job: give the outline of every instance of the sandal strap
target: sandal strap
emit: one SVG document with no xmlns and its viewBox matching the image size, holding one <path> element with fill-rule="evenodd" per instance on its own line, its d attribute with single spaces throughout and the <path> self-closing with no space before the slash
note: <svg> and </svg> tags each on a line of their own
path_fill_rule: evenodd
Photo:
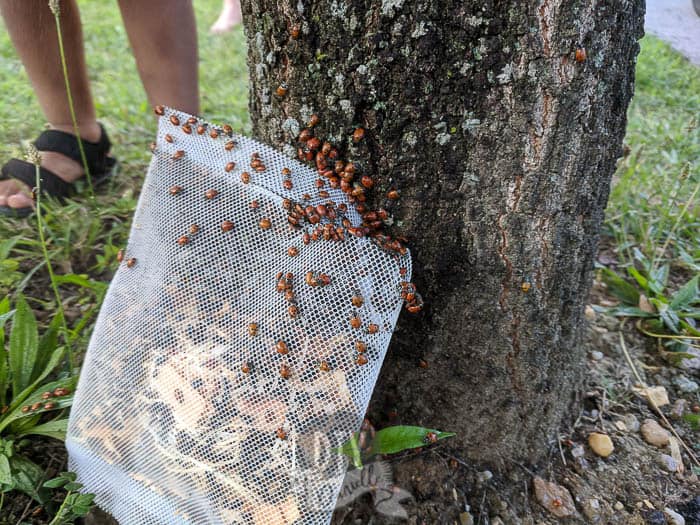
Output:
<svg viewBox="0 0 700 525">
<path fill-rule="evenodd" d="M 46 130 L 39 135 L 34 144 L 39 151 L 47 151 L 59 153 L 79 163 L 82 162 L 78 141 L 75 135 L 67 132 L 56 130 Z M 111 147 L 111 143 L 103 126 L 99 124 L 101 131 L 101 135 L 99 141 L 93 142 L 82 140 L 83 147 L 89 169 L 91 173 L 101 173 L 105 171 L 106 167 L 106 159 Z"/>
<path fill-rule="evenodd" d="M 16 179 L 22 182 L 31 188 L 36 187 L 36 182 L 35 165 L 26 161 L 18 159 L 10 159 L 2 168 L 0 175 L 0 180 Z M 74 189 L 74 185 L 65 181 L 52 172 L 40 166 L 40 185 L 42 192 L 55 197 L 62 198 L 71 195 Z"/>
</svg>

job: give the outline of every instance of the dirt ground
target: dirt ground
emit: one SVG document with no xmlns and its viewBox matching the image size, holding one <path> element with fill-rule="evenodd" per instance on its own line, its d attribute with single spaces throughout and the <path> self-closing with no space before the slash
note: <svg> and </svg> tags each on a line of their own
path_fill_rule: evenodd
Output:
<svg viewBox="0 0 700 525">
<path fill-rule="evenodd" d="M 583 342 L 587 347 L 587 373 L 580 396 L 560 431 L 559 441 L 551 443 L 549 457 L 539 465 L 507 465 L 502 469 L 489 471 L 464 461 L 449 450 L 449 441 L 382 459 L 390 468 L 395 486 L 407 491 L 412 497 L 401 502 L 408 519 L 390 518 L 378 511 L 371 491 L 335 511 L 333 525 L 369 524 L 524 525 L 591 523 L 598 524 L 673 524 L 700 525 L 700 480 L 692 471 L 690 457 L 681 447 L 682 467 L 668 462 L 673 450 L 668 445 L 660 447 L 648 444 L 637 427 L 649 418 L 664 425 L 645 398 L 634 391 L 638 384 L 620 346 L 619 335 L 622 331 L 631 358 L 643 380 L 650 386 L 663 386 L 670 400 L 661 409 L 685 444 L 700 455 L 700 432 L 694 430 L 678 415 L 700 410 L 700 390 L 693 391 L 692 382 L 700 383 L 699 370 L 675 368 L 661 358 L 654 341 L 640 334 L 631 323 L 593 312 L 587 308 L 588 324 Z M 0 516 L 0 523 L 47 523 L 48 513 L 24 496 L 6 498 Z M 47 469 L 47 480 L 65 468 L 65 451 L 55 441 L 38 444 L 33 457 Z M 612 440 L 614 451 L 607 459 L 596 455 L 588 444 L 590 432 L 606 433 Z M 557 484 L 548 503 L 535 493 L 535 477 Z M 601 284 L 596 282 L 591 295 L 591 304 L 604 304 L 610 300 Z M 86 525 L 112 525 L 114 521 L 97 510 L 84 521 Z M 420 477 L 411 477 L 407 472 L 422 472 Z"/>
<path fill-rule="evenodd" d="M 698 455 L 700 451 L 700 434 L 678 416 L 682 412 L 700 411 L 700 392 L 682 391 L 678 384 L 692 390 L 687 381 L 700 382 L 697 370 L 683 370 L 672 367 L 660 358 L 654 341 L 641 335 L 631 323 L 587 310 L 589 321 L 583 342 L 588 348 L 588 367 L 584 387 L 568 422 L 561 429 L 558 443 L 552 443 L 550 456 L 538 466 L 515 465 L 502 471 L 484 471 L 453 456 L 446 444 L 388 459 L 397 485 L 415 496 L 403 503 L 409 520 L 391 520 L 376 512 L 370 494 L 336 513 L 334 525 L 391 523 L 463 525 L 568 524 L 576 523 L 650 525 L 673 524 L 700 525 L 700 483 L 686 451 L 681 451 L 683 466 L 672 472 L 667 457 L 672 454 L 669 446 L 657 447 L 646 442 L 637 427 L 649 418 L 663 425 L 662 419 L 650 408 L 647 399 L 634 392 L 638 384 L 620 346 L 619 335 L 622 331 L 633 363 L 648 386 L 664 386 L 671 402 L 661 408 L 680 438 Z M 556 494 L 549 505 L 555 512 L 569 515 L 561 518 L 544 507 L 534 492 L 534 477 L 558 484 L 570 493 L 573 506 L 569 510 L 563 494 Z M 587 443 L 591 432 L 606 433 L 611 439 L 615 449 L 607 459 L 596 455 Z M 596 282 L 591 295 L 591 302 L 605 304 L 608 299 L 601 284 Z M 408 464 L 411 472 L 423 472 L 420 478 L 407 479 L 402 473 Z"/>
</svg>

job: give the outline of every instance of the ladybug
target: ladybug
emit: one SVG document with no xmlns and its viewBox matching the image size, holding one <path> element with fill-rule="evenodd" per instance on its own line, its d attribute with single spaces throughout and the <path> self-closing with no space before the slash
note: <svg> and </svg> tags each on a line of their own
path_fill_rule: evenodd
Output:
<svg viewBox="0 0 700 525">
<path fill-rule="evenodd" d="M 277 96 L 282 97 L 286 95 L 288 91 L 288 87 L 286 83 L 282 82 L 276 89 L 275 93 L 276 91 Z"/>
<path fill-rule="evenodd" d="M 288 379 L 291 375 L 291 370 L 288 365 L 284 364 L 280 366 L 280 376 L 284 379 Z"/>
<path fill-rule="evenodd" d="M 424 438 L 424 442 L 426 443 L 433 444 L 437 442 L 438 441 L 438 437 L 436 433 L 431 431 L 427 432 Z"/>
<path fill-rule="evenodd" d="M 361 127 L 359 127 L 354 130 L 352 137 L 353 142 L 356 143 L 360 142 L 363 139 L 365 135 L 365 130 Z"/>
</svg>

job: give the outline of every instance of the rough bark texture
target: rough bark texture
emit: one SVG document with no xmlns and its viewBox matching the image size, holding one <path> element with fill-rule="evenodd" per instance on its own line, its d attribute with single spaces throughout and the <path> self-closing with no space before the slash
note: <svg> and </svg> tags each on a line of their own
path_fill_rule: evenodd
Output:
<svg viewBox="0 0 700 525">
<path fill-rule="evenodd" d="M 541 457 L 568 407 L 582 370 L 582 350 L 577 343 L 582 312 L 591 282 L 594 256 L 610 182 L 621 147 L 643 19 L 643 0 L 543 1 L 325 0 L 243 0 L 243 11 L 249 47 L 250 107 L 255 136 L 294 154 L 295 137 L 312 112 L 322 117 L 316 134 L 334 143 L 378 182 L 374 194 L 380 196 L 392 185 L 403 193 L 394 210 L 394 231 L 407 235 L 413 256 L 415 281 L 428 306 L 419 316 L 402 315 L 369 411 L 377 423 L 393 410 L 399 415 L 392 422 L 423 425 L 459 433 L 449 444 L 472 461 L 494 464 L 509 460 L 534 461 Z M 355 146 L 349 137 L 357 125 L 366 128 L 366 138 Z M 274 93 L 283 81 L 289 87 L 285 97 Z M 587 50 L 584 61 L 576 61 L 577 47 Z M 297 40 L 289 35 L 295 24 L 301 29 Z"/>
</svg>

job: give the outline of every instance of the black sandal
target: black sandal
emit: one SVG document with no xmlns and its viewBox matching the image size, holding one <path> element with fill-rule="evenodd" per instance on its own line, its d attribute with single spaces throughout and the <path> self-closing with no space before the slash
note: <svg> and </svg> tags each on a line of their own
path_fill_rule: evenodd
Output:
<svg viewBox="0 0 700 525">
<path fill-rule="evenodd" d="M 83 146 L 93 186 L 97 186 L 112 177 L 117 171 L 118 163 L 115 158 L 108 156 L 111 147 L 111 143 L 103 126 L 100 123 L 101 135 L 99 142 L 82 141 Z M 34 144 L 38 151 L 57 152 L 77 162 L 82 164 L 78 142 L 74 134 L 56 130 L 46 130 L 40 134 Z M 14 158 L 3 165 L 0 175 L 0 180 L 16 179 L 32 188 L 36 187 L 36 180 L 35 167 L 32 163 Z M 40 167 L 40 185 L 43 193 L 55 197 L 60 200 L 74 194 L 76 190 L 75 184 L 66 182 L 50 170 Z M 33 208 L 14 208 L 7 206 L 0 206 L 0 215 L 15 217 L 24 217 L 32 213 Z"/>
</svg>

